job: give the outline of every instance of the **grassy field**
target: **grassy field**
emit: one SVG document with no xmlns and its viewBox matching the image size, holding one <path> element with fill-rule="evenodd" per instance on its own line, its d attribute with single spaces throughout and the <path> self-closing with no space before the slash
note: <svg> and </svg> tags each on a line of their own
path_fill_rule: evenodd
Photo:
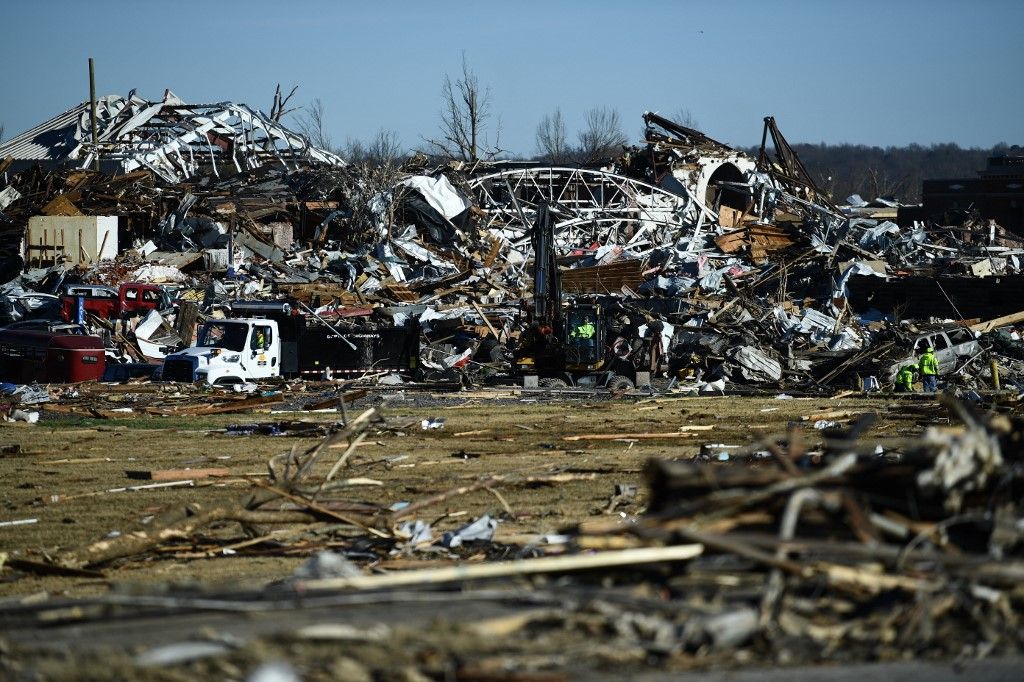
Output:
<svg viewBox="0 0 1024 682">
<path fill-rule="evenodd" d="M 746 445 L 760 434 L 784 431 L 792 422 L 804 426 L 812 443 L 817 436 L 812 424 L 821 414 L 841 422 L 865 411 L 878 414 L 872 432 L 888 437 L 918 434 L 923 412 L 940 413 L 936 404 L 857 398 L 806 398 L 790 399 L 721 397 L 602 400 L 491 400 L 453 395 L 451 399 L 390 400 L 382 412 L 400 430 L 372 436 L 358 449 L 345 475 L 372 479 L 380 484 L 350 488 L 344 499 L 384 508 L 418 499 L 491 475 L 570 471 L 592 477 L 550 485 L 474 491 L 424 510 L 417 518 L 434 523 L 436 537 L 486 512 L 501 519 L 497 540 L 511 542 L 560 530 L 605 512 L 615 484 L 638 485 L 638 497 L 614 513 L 640 514 L 646 505 L 642 468 L 648 458 L 690 459 L 706 444 Z M 333 413 L 263 413 L 186 418 L 141 416 L 114 420 L 46 417 L 36 425 L 0 424 L 0 475 L 4 479 L 2 520 L 38 519 L 32 524 L 0 527 L 0 552 L 39 561 L 60 547 L 72 547 L 124 532 L 147 517 L 194 501 L 210 505 L 239 496 L 266 474 L 269 456 L 314 444 L 318 438 L 226 434 L 228 425 L 290 421 L 334 422 L 339 416 Z M 141 560 L 127 560 L 103 568 L 103 577 L 42 577 L 5 571 L 0 596 L 46 592 L 71 596 L 102 592 L 117 583 L 185 583 L 258 585 L 285 576 L 323 544 L 308 538 L 291 546 L 254 545 L 225 556 L 220 545 L 247 540 L 240 526 L 228 523 Z M 193 486 L 135 490 L 117 490 L 153 482 L 128 478 L 127 471 L 203 468 L 227 467 L 230 476 L 196 480 Z M 693 425 L 712 427 L 685 437 L 631 438 L 635 434 L 668 434 Z M 566 440 L 589 433 L 619 435 L 611 440 Z M 444 418 L 442 429 L 422 429 L 420 420 Z M 351 407 L 354 414 L 373 402 L 372 396 Z"/>
</svg>

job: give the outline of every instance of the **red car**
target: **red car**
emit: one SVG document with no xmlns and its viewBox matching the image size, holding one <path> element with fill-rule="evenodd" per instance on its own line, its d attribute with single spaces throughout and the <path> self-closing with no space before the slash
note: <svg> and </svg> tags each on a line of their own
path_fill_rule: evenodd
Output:
<svg viewBox="0 0 1024 682">
<path fill-rule="evenodd" d="M 78 297 L 83 299 L 85 311 L 103 319 L 117 319 L 146 313 L 151 310 L 163 310 L 170 307 L 170 301 L 165 291 L 158 285 L 129 282 L 120 285 L 118 289 L 104 286 L 86 285 L 69 285 L 61 299 L 61 318 L 69 322 L 75 319 Z"/>
</svg>

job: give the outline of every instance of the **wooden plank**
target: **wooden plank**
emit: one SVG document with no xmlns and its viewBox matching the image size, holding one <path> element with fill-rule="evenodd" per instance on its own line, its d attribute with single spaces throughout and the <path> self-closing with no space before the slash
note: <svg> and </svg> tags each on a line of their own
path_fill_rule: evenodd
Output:
<svg viewBox="0 0 1024 682">
<path fill-rule="evenodd" d="M 199 307 L 196 302 L 190 301 L 183 301 L 180 305 L 175 324 L 175 332 L 182 341 L 183 345 L 187 347 L 191 346 L 195 330 L 199 312 Z"/>
<path fill-rule="evenodd" d="M 639 260 L 632 259 L 611 264 L 592 267 L 560 270 L 560 275 L 562 287 L 565 292 L 584 293 L 604 293 L 620 291 L 624 286 L 636 290 L 644 281 L 642 270 L 643 263 Z"/>
<path fill-rule="evenodd" d="M 976 324 L 970 326 L 970 329 L 977 332 L 986 333 L 998 328 L 1024 322 L 1024 311 L 1011 314 L 996 318 Z"/>
<path fill-rule="evenodd" d="M 188 416 L 222 414 L 245 411 L 252 408 L 280 403 L 284 401 L 284 396 L 262 396 L 229 402 L 225 404 L 189 406 L 164 410 L 149 408 L 146 412 L 163 416 Z"/>
<path fill-rule="evenodd" d="M 415 303 L 419 301 L 420 295 L 412 292 L 406 285 L 396 283 L 387 285 L 385 288 L 390 295 L 397 300 L 403 303 Z"/>
<path fill-rule="evenodd" d="M 129 479 L 138 480 L 167 481 L 174 481 L 188 479 L 202 479 L 212 477 L 226 477 L 231 475 L 230 469 L 223 467 L 215 467 L 211 468 L 183 469 L 149 470 L 126 470 L 125 474 Z"/>
<path fill-rule="evenodd" d="M 605 434 L 586 434 L 562 437 L 566 441 L 597 440 L 636 439 L 688 438 L 696 436 L 698 432 L 708 431 L 713 429 L 714 425 L 694 425 L 681 427 L 679 431 L 675 432 L 647 433 Z"/>
<path fill-rule="evenodd" d="M 303 588 L 315 590 L 356 589 L 377 589 L 411 585 L 438 584 L 491 578 L 563 572 L 667 562 L 684 561 L 700 556 L 704 550 L 700 543 L 674 546 L 641 548 L 599 553 L 548 557 L 472 565 L 463 565 L 422 570 L 400 571 L 384 574 L 314 580 L 301 583 Z"/>
<path fill-rule="evenodd" d="M 302 409 L 306 411 L 337 408 L 340 400 L 347 404 L 364 397 L 369 393 L 364 389 L 359 389 L 340 394 L 336 394 L 324 399 L 305 404 Z"/>
<path fill-rule="evenodd" d="M 859 411 L 843 410 L 829 410 L 801 416 L 801 421 L 810 421 L 815 422 L 821 420 L 839 420 L 848 419 L 861 414 Z"/>
<path fill-rule="evenodd" d="M 485 267 L 490 268 L 496 259 L 500 251 L 502 244 L 502 240 L 492 237 L 491 236 L 492 245 L 490 250 L 484 260 Z"/>
<path fill-rule="evenodd" d="M 82 211 L 77 208 L 65 194 L 59 194 L 42 207 L 40 211 L 43 215 L 50 216 L 83 216 Z"/>
<path fill-rule="evenodd" d="M 477 312 L 481 317 L 489 330 L 496 340 L 500 340 L 500 336 L 486 316 L 479 305 L 475 300 L 471 302 Z"/>
</svg>

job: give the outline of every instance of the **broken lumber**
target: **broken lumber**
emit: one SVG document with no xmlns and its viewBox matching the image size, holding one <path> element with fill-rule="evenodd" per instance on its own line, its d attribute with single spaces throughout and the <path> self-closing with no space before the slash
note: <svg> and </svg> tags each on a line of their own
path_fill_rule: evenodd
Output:
<svg viewBox="0 0 1024 682">
<path fill-rule="evenodd" d="M 699 426 L 690 426 L 680 427 L 680 431 L 672 432 L 647 433 L 605 434 L 585 434 L 562 437 L 566 441 L 599 440 L 640 439 L 685 438 L 697 436 L 697 431 L 708 431 L 713 429 L 713 425 L 703 425 Z"/>
<path fill-rule="evenodd" d="M 1019 323 L 1024 322 L 1024 311 L 1019 312 L 985 321 L 970 326 L 969 329 L 976 332 L 986 333 L 994 330 L 1000 327 L 1007 326 Z"/>
<path fill-rule="evenodd" d="M 260 396 L 211 405 L 186 406 L 178 408 L 166 409 L 148 408 L 146 412 L 161 416 L 197 416 L 240 412 L 257 407 L 261 407 L 280 403 L 285 400 L 281 394 L 272 396 Z"/>
<path fill-rule="evenodd" d="M 213 468 L 183 469 L 151 470 L 126 470 L 125 474 L 129 479 L 138 480 L 171 481 L 189 479 L 202 479 L 212 477 L 224 477 L 232 475 L 227 467 L 215 467 Z"/>
<path fill-rule="evenodd" d="M 310 411 L 337 408 L 340 400 L 346 404 L 351 403 L 358 399 L 365 397 L 369 393 L 364 388 L 333 395 L 327 398 L 305 404 L 302 408 L 305 411 Z"/>
<path fill-rule="evenodd" d="M 492 578 L 564 572 L 668 562 L 685 561 L 701 555 L 704 549 L 699 543 L 673 546 L 640 548 L 590 554 L 546 557 L 531 559 L 398 572 L 380 575 L 369 575 L 306 581 L 302 583 L 303 588 L 313 590 L 360 589 L 379 589 L 410 585 L 436 584 Z"/>
</svg>

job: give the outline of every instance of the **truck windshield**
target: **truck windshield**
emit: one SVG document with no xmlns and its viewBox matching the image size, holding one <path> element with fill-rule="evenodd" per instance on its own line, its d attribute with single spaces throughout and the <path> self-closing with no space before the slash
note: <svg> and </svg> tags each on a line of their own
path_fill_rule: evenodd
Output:
<svg viewBox="0 0 1024 682">
<path fill-rule="evenodd" d="M 248 324 L 236 322 L 207 322 L 200 332 L 198 344 L 201 347 L 215 347 L 233 351 L 240 351 L 244 349 L 248 333 Z"/>
</svg>

